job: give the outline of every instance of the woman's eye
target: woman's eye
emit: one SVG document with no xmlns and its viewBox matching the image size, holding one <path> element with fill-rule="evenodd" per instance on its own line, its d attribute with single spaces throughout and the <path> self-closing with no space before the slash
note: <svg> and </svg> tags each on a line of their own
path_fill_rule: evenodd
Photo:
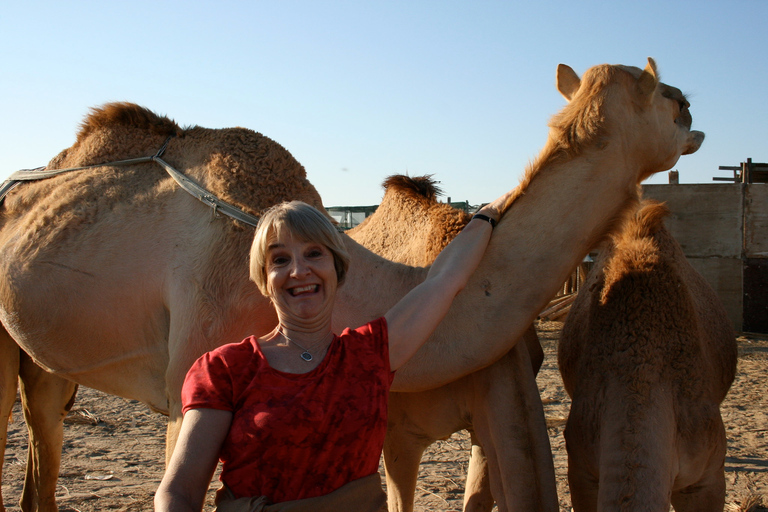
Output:
<svg viewBox="0 0 768 512">
<path fill-rule="evenodd" d="M 277 256 L 272 258 L 272 264 L 276 266 L 281 266 L 285 264 L 289 261 L 289 259 L 283 256 Z"/>
</svg>

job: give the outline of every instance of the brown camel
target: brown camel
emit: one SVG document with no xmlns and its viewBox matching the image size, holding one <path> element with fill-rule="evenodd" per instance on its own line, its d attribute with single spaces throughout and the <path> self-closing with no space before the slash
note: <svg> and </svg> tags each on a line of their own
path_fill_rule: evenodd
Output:
<svg viewBox="0 0 768 512">
<path fill-rule="evenodd" d="M 17 375 L 21 379 L 29 428 L 35 438 L 22 500 L 23 510 L 57 510 L 53 497 L 62 418 L 74 389 L 64 379 L 139 401 L 169 415 L 167 454 L 172 452 L 181 419 L 179 397 L 184 376 L 195 357 L 221 344 L 268 332 L 276 322 L 272 308 L 247 279 L 246 260 L 253 230 L 219 214 L 182 189 L 154 165 L 143 163 L 119 167 L 104 165 L 17 186 L 6 195 L 0 218 L 0 319 L 7 333 L 0 344 L 1 403 L 0 428 L 5 432 Z M 558 89 L 571 102 L 552 120 L 549 138 L 539 158 L 531 165 L 495 231 L 483 261 L 433 336 L 397 374 L 392 391 L 418 391 L 438 387 L 495 362 L 510 350 L 587 252 L 603 236 L 626 207 L 637 184 L 651 174 L 669 169 L 681 156 L 698 150 L 704 134 L 691 130 L 691 116 L 680 91 L 659 82 L 652 59 L 644 69 L 606 64 L 589 69 L 582 79 L 567 65 L 558 67 Z M 276 200 L 301 199 L 320 207 L 320 197 L 307 180 L 304 169 L 280 145 L 248 129 L 180 129 L 175 123 L 132 105 L 112 105 L 96 111 L 86 121 L 74 145 L 53 159 L 49 168 L 74 167 L 154 154 L 172 134 L 163 159 L 231 205 L 254 215 Z M 381 315 L 424 277 L 425 270 L 388 262 L 347 238 L 352 264 L 345 284 L 340 288 L 334 315 L 335 328 L 358 325 Z M 520 500 L 520 510 L 557 510 L 556 496 L 543 505 Z M 36 364 L 54 374 L 31 370 L 11 340 Z"/>
<path fill-rule="evenodd" d="M 464 501 L 464 511 L 491 511 L 494 503 L 493 495 L 508 496 L 539 492 L 555 496 L 554 472 L 541 401 L 535 379 L 544 357 L 535 329 L 532 324 L 523 336 L 524 344 L 516 344 L 509 353 L 493 364 L 439 388 L 415 393 L 390 393 L 388 429 L 384 449 L 389 511 L 412 512 L 420 460 L 425 449 L 437 439 L 445 439 L 457 431 L 467 428 L 471 433 L 472 447 Z M 387 259 L 416 266 L 427 266 L 464 226 L 471 218 L 469 214 L 437 201 L 439 189 L 431 178 L 396 175 L 384 180 L 385 195 L 377 210 L 362 223 L 347 232 L 351 238 Z M 520 453 L 526 450 L 541 450 L 540 455 L 527 459 Z M 500 503 L 499 510 L 513 510 L 513 503 Z M 527 461 L 537 466 L 524 466 L 514 461 Z M 546 499 L 533 496 L 529 501 Z"/>
<path fill-rule="evenodd" d="M 679 245 L 662 224 L 668 211 L 662 203 L 646 202 L 624 225 L 601 254 L 567 318 L 559 344 L 559 364 L 566 390 L 573 400 L 565 431 L 569 464 L 568 475 L 574 511 L 669 511 L 670 502 L 677 512 L 723 511 L 725 496 L 724 462 L 727 442 L 719 407 L 733 381 L 736 369 L 737 347 L 733 328 L 715 292 L 686 259 Z"/>
</svg>

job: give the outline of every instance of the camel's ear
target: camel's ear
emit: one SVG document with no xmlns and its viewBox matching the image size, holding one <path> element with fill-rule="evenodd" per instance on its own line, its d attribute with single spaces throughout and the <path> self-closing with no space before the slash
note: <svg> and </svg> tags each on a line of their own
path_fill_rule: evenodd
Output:
<svg viewBox="0 0 768 512">
<path fill-rule="evenodd" d="M 580 79 L 579 77 L 572 68 L 564 64 L 559 64 L 557 68 L 556 81 L 558 90 L 565 98 L 569 102 L 573 99 L 580 86 Z"/>
<path fill-rule="evenodd" d="M 644 98 L 646 104 L 650 104 L 659 81 L 656 64 L 654 60 L 649 57 L 648 59 L 648 63 L 644 70 L 641 74 L 638 81 L 638 89 L 642 98 Z"/>
</svg>

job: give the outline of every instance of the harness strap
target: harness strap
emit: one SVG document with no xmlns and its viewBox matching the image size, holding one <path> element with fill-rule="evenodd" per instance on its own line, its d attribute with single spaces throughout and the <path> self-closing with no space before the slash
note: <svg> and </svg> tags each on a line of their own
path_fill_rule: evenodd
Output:
<svg viewBox="0 0 768 512">
<path fill-rule="evenodd" d="M 234 219 L 254 227 L 258 224 L 259 218 L 244 211 L 218 198 L 198 183 L 177 170 L 161 158 L 173 136 L 169 136 L 161 148 L 155 155 L 148 157 L 143 157 L 87 166 L 48 170 L 44 167 L 20 170 L 10 175 L 0 188 L 0 205 L 8 192 L 24 181 L 41 180 L 67 172 L 83 170 L 98 167 L 131 165 L 149 162 L 154 162 L 161 166 L 177 183 L 181 188 L 208 206 L 212 207 L 214 217 L 220 212 Z"/>
</svg>

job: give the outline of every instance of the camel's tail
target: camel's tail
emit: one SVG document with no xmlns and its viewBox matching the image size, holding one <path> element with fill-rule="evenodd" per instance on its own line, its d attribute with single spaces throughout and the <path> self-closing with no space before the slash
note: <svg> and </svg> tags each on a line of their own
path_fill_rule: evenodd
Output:
<svg viewBox="0 0 768 512">
<path fill-rule="evenodd" d="M 606 397 L 607 403 L 601 419 L 599 443 L 599 501 L 601 510 L 668 510 L 669 498 L 676 475 L 677 445 L 677 428 L 673 398 L 669 392 L 645 382 L 637 384 L 637 388 L 610 398 L 610 390 Z M 640 508 L 627 505 L 636 502 Z"/>
</svg>

